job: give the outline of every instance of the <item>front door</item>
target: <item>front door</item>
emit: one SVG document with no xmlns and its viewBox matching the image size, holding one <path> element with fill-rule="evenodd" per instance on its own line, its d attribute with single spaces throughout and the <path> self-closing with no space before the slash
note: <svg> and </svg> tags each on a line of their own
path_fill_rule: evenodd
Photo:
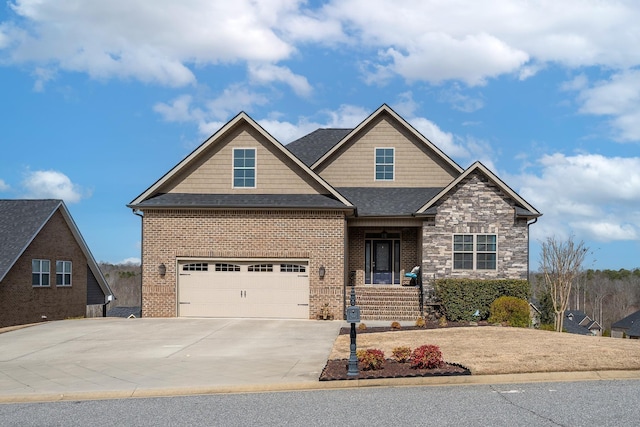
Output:
<svg viewBox="0 0 640 427">
<path fill-rule="evenodd" d="M 392 258 L 392 240 L 375 240 L 373 246 L 373 284 L 391 284 L 393 279 Z"/>
<path fill-rule="evenodd" d="M 375 234 L 371 233 L 367 233 L 365 240 L 365 284 L 400 284 L 400 235 L 392 233 L 381 233 Z"/>
</svg>

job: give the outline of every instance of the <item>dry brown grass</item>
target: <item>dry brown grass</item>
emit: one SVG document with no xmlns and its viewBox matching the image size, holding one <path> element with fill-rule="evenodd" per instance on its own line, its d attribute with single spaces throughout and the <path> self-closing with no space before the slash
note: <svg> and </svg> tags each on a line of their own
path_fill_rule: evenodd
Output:
<svg viewBox="0 0 640 427">
<path fill-rule="evenodd" d="M 530 329 L 487 326 L 488 327 L 464 327 L 360 334 L 356 337 L 358 349 L 375 348 L 382 349 L 387 357 L 391 356 L 393 348 L 400 346 L 408 346 L 412 349 L 424 344 L 440 345 L 445 361 L 458 363 L 470 369 L 473 374 L 492 374 L 613 370 L 640 370 L 640 341 L 600 337 L 583 336 Z M 335 342 L 329 359 L 349 358 L 349 335 L 340 335 Z"/>
</svg>

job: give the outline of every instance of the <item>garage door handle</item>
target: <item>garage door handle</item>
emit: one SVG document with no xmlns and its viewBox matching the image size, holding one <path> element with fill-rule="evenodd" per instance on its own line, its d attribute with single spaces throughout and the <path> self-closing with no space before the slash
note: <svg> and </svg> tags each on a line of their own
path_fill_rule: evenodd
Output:
<svg viewBox="0 0 640 427">
<path fill-rule="evenodd" d="M 179 304 L 190 304 L 190 302 L 179 302 Z"/>
<path fill-rule="evenodd" d="M 308 275 L 299 275 L 296 277 L 308 277 Z"/>
<path fill-rule="evenodd" d="M 309 306 L 308 302 L 307 304 L 296 304 L 299 306 Z"/>
</svg>

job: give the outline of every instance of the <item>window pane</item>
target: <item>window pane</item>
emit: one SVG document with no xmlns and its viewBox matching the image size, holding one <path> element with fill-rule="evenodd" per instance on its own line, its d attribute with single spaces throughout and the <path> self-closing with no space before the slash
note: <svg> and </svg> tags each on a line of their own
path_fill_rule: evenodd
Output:
<svg viewBox="0 0 640 427">
<path fill-rule="evenodd" d="M 482 270 L 496 270 L 496 253 L 487 253 L 485 254 L 477 254 L 477 269 Z"/>
<path fill-rule="evenodd" d="M 41 286 L 49 286 L 49 276 L 51 276 L 47 273 L 43 273 L 45 274 L 42 274 L 42 281 Z"/>
<path fill-rule="evenodd" d="M 44 272 L 48 273 L 50 270 L 50 261 L 48 260 L 41 260 L 41 271 Z"/>
<path fill-rule="evenodd" d="M 32 286 L 40 286 L 40 274 L 38 273 L 32 273 Z"/>
<path fill-rule="evenodd" d="M 32 272 L 36 273 L 41 271 L 40 268 L 40 260 L 32 260 Z"/>
<path fill-rule="evenodd" d="M 455 253 L 454 256 L 454 269 L 473 269 L 473 255 L 464 253 Z"/>
<path fill-rule="evenodd" d="M 63 285 L 63 274 L 56 274 L 56 285 L 58 286 Z"/>
</svg>

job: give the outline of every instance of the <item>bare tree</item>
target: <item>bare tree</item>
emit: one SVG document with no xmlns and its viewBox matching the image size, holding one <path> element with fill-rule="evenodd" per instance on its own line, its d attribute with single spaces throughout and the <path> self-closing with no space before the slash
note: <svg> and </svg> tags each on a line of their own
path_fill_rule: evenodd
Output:
<svg viewBox="0 0 640 427">
<path fill-rule="evenodd" d="M 563 328 L 564 314 L 567 309 L 571 292 L 571 288 L 575 277 L 580 273 L 581 267 L 587 253 L 587 249 L 582 241 L 576 244 L 572 236 L 570 236 L 567 241 L 560 241 L 553 237 L 548 237 L 546 241 L 542 243 L 542 252 L 540 262 L 540 268 L 544 278 L 545 284 L 551 297 L 555 314 L 555 330 L 562 333 Z"/>
</svg>

